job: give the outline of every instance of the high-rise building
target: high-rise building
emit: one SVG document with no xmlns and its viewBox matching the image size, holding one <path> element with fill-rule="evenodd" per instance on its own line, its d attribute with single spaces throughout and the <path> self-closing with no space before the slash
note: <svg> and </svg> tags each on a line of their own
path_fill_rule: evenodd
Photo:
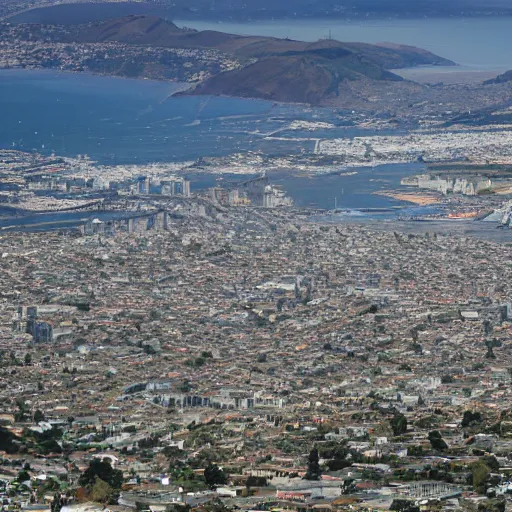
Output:
<svg viewBox="0 0 512 512">
<path fill-rule="evenodd" d="M 149 194 L 150 186 L 150 178 L 145 176 L 142 176 L 138 178 L 137 188 L 137 192 L 140 194 Z"/>
</svg>

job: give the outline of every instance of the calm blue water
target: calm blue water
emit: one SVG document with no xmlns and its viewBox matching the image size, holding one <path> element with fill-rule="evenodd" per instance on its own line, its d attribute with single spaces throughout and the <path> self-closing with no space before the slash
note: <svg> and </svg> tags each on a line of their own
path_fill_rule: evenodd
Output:
<svg viewBox="0 0 512 512">
<path fill-rule="evenodd" d="M 168 97 L 178 87 L 173 84 L 41 71 L 0 71 L 0 111 L 2 115 L 0 126 L 0 148 L 15 148 L 28 151 L 35 149 L 43 153 L 74 157 L 79 154 L 87 154 L 93 159 L 105 164 L 176 162 L 211 156 L 224 156 L 239 152 L 258 151 L 268 156 L 313 151 L 314 141 L 295 139 L 303 137 L 337 137 L 359 135 L 361 131 L 347 126 L 343 113 L 288 105 L 274 105 L 270 102 L 227 98 Z M 421 172 L 421 165 L 408 165 L 359 170 L 354 176 L 323 176 L 312 178 L 292 176 L 283 173 L 272 176 L 273 182 L 283 186 L 299 205 L 333 208 L 336 196 L 338 207 L 345 208 L 384 207 L 401 204 L 391 199 L 372 195 L 377 190 L 396 188 L 404 175 Z M 337 125 L 334 129 L 316 133 L 280 131 L 280 135 L 288 140 L 265 140 L 263 135 L 284 129 L 289 122 L 297 119 L 330 121 Z M 215 176 L 192 176 L 192 189 L 203 188 L 215 184 Z"/>
<path fill-rule="evenodd" d="M 417 46 L 471 68 L 497 70 L 512 69 L 512 54 L 510 50 L 512 43 L 512 19 L 508 17 L 476 17 L 472 18 L 435 18 L 372 20 L 297 20 L 254 22 L 249 24 L 239 23 L 221 23 L 183 20 L 177 22 L 178 25 L 203 30 L 209 29 L 244 35 L 262 35 L 281 38 L 287 37 L 298 40 L 315 41 L 329 37 L 329 32 L 332 38 L 340 41 L 373 43 L 388 42 Z"/>
<path fill-rule="evenodd" d="M 250 137 L 243 133 L 237 135 L 228 120 L 233 116 L 247 116 L 247 122 L 269 111 L 273 104 L 267 102 L 221 98 L 168 98 L 179 87 L 173 84 L 110 78 L 97 76 L 38 71 L 0 70 L 0 109 L 2 116 L 0 127 L 0 147 L 14 147 L 26 150 L 36 150 L 46 153 L 53 151 L 66 157 L 85 153 L 104 163 L 128 163 L 162 161 L 180 161 L 201 156 L 218 156 L 241 150 L 248 150 L 252 146 Z M 220 117 L 227 118 L 225 123 Z"/>
<path fill-rule="evenodd" d="M 307 141 L 268 141 L 262 136 L 283 129 L 289 122 L 297 119 L 329 121 L 340 127 L 327 133 L 308 133 L 294 132 L 294 137 L 350 136 L 360 134 L 360 130 L 347 128 L 347 122 L 340 113 L 329 110 L 274 104 L 266 101 L 231 98 L 197 97 L 169 97 L 183 86 L 170 83 L 105 77 L 84 74 L 60 73 L 52 71 L 14 70 L 0 70 L 0 111 L 2 115 L 0 126 L 0 148 L 12 147 L 26 151 L 37 150 L 44 154 L 54 153 L 65 156 L 87 154 L 101 163 L 111 164 L 184 161 L 206 156 L 223 156 L 242 151 L 262 151 L 267 154 L 286 154 L 313 149 L 314 143 Z M 281 137 L 291 133 L 280 132 Z"/>
<path fill-rule="evenodd" d="M 333 209 L 335 204 L 344 211 L 334 216 L 318 217 L 318 220 L 329 222 L 350 222 L 367 223 L 373 220 L 395 220 L 400 216 L 420 216 L 439 211 L 434 207 L 417 207 L 374 194 L 380 190 L 399 187 L 401 177 L 407 174 L 422 172 L 421 164 L 412 165 L 381 166 L 374 168 L 358 168 L 355 176 L 330 176 L 307 177 L 295 176 L 288 173 L 271 173 L 270 178 L 272 183 L 283 187 L 294 200 L 297 206 Z M 12 212 L 4 211 L 0 208 L 0 230 L 42 231 L 71 228 L 79 225 L 88 219 L 97 217 L 104 221 L 112 219 L 128 217 L 129 213 L 117 212 L 77 212 L 30 214 L 20 217 L 12 217 Z M 256 176 L 223 175 L 222 177 L 210 174 L 192 174 L 188 176 L 192 183 L 192 187 L 195 191 L 219 185 L 226 186 L 238 183 Z M 401 210 L 377 212 L 358 211 L 362 208 L 386 208 L 400 206 Z"/>
<path fill-rule="evenodd" d="M 337 174 L 321 175 L 313 177 L 296 175 L 284 172 L 270 172 L 269 176 L 272 184 L 282 187 L 294 200 L 297 206 L 314 207 L 329 209 L 334 209 L 335 205 L 339 208 L 355 209 L 366 208 L 387 208 L 393 206 L 403 206 L 407 203 L 374 194 L 376 192 L 399 188 L 401 179 L 405 176 L 424 172 L 424 165 L 419 163 L 410 164 L 384 165 L 383 166 L 354 168 Z M 251 178 L 247 176 L 225 175 L 220 178 L 216 175 L 197 174 L 188 176 L 196 189 L 209 188 L 217 185 L 224 186 L 242 181 Z M 414 215 L 409 212 L 403 215 Z"/>
</svg>

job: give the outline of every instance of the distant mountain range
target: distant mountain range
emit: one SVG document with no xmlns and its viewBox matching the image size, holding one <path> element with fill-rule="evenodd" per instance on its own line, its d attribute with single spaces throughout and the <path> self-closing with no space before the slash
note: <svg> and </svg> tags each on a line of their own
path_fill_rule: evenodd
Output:
<svg viewBox="0 0 512 512">
<path fill-rule="evenodd" d="M 88 3 L 69 5 L 65 4 L 33 10 L 22 15 L 18 20 L 27 22 L 73 24 L 132 14 L 142 14 L 155 15 L 177 19 L 236 20 L 288 19 L 293 18 L 363 18 L 374 17 L 378 18 L 395 17 L 412 18 L 430 16 L 464 16 L 512 14 L 512 0 L 352 0 L 348 2 L 344 0 L 262 0 L 251 2 L 244 0 L 157 0 L 114 2 L 110 0 L 96 0 L 95 3 Z M 27 4 L 25 0 L 8 0 L 5 6 L 0 5 L 0 16 L 15 13 L 17 4 L 20 11 Z M 53 0 L 45 0 L 46 4 Z"/>
<path fill-rule="evenodd" d="M 71 40 L 87 43 L 108 42 L 188 49 L 193 48 L 213 48 L 246 59 L 260 59 L 279 56 L 284 57 L 295 57 L 307 55 L 313 58 L 331 60 L 345 59 L 348 67 L 353 67 L 356 74 L 364 71 L 348 63 L 355 59 L 366 65 L 381 69 L 401 68 L 422 65 L 454 65 L 454 63 L 425 50 L 409 46 L 388 44 L 373 45 L 364 43 L 345 43 L 328 39 L 313 43 L 260 36 L 243 36 L 214 31 L 200 31 L 180 28 L 170 21 L 151 16 L 135 15 L 69 28 L 67 37 Z"/>
<path fill-rule="evenodd" d="M 155 17 L 138 15 L 68 28 L 61 36 L 54 36 L 64 42 L 97 43 L 111 42 L 167 48 L 190 49 L 214 49 L 233 56 L 244 65 L 240 68 L 220 73 L 199 84 L 192 94 L 209 94 L 270 99 L 276 101 L 304 103 L 320 105 L 330 98 L 337 98 L 345 81 L 399 82 L 404 79 L 388 70 L 421 65 L 453 65 L 454 63 L 424 50 L 412 47 L 395 45 L 374 45 L 359 43 L 343 43 L 332 40 L 324 40 L 313 43 L 265 37 L 247 37 L 212 31 L 198 31 L 179 28 L 172 23 Z"/>
<path fill-rule="evenodd" d="M 388 17 L 447 16 L 508 13 L 512 13 L 512 2 L 508 0 L 358 0 L 259 0 L 255 2 L 248 2 L 244 0 L 155 0 L 156 5 L 172 5 L 176 15 L 184 15 L 202 18 L 244 18 L 259 19 L 264 18 L 327 17 Z"/>
</svg>

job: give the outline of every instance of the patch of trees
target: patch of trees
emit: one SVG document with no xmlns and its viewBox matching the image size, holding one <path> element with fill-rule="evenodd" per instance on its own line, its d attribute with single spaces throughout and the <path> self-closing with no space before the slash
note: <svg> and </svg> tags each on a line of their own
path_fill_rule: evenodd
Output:
<svg viewBox="0 0 512 512">
<path fill-rule="evenodd" d="M 356 450 L 350 449 L 343 443 L 326 443 L 326 444 L 319 446 L 319 454 L 323 459 L 327 459 L 327 465 L 330 471 L 338 471 L 350 466 L 355 462 L 362 462 L 363 458 L 362 454 Z"/>
<path fill-rule="evenodd" d="M 408 423 L 407 422 L 407 418 L 402 414 L 395 414 L 395 416 L 390 420 L 390 424 L 393 431 L 394 436 L 399 436 L 407 432 Z"/>
<path fill-rule="evenodd" d="M 20 442 L 18 438 L 11 432 L 5 428 L 0 426 L 0 451 L 4 451 L 9 454 L 16 454 L 19 450 L 19 446 Z"/>
<path fill-rule="evenodd" d="M 468 410 L 464 412 L 463 418 L 461 424 L 462 427 L 465 428 L 475 424 L 481 423 L 483 420 L 482 416 L 480 412 L 473 412 Z"/>
<path fill-rule="evenodd" d="M 39 409 L 35 411 L 34 416 L 34 421 L 35 423 L 39 423 L 45 420 L 45 416 L 43 412 Z"/>
<path fill-rule="evenodd" d="M 27 421 L 29 420 L 31 416 L 29 408 L 24 400 L 20 398 L 19 397 L 16 401 L 16 405 L 18 409 L 15 413 L 14 415 L 15 419 L 16 422 L 20 422 Z"/>
<path fill-rule="evenodd" d="M 321 472 L 319 462 L 319 455 L 318 450 L 315 446 L 311 451 L 308 458 L 308 462 L 307 471 L 304 479 L 309 480 L 319 480 L 321 476 Z"/>
<path fill-rule="evenodd" d="M 419 445 L 412 445 L 414 446 L 410 446 L 407 448 L 408 452 L 408 456 L 415 457 L 422 457 L 424 454 L 423 446 Z"/>
<path fill-rule="evenodd" d="M 64 432 L 56 427 L 39 432 L 27 429 L 23 430 L 23 441 L 29 446 L 34 447 L 39 454 L 44 455 L 52 453 L 62 453 L 63 451 L 60 441 Z"/>
<path fill-rule="evenodd" d="M 157 447 L 160 441 L 161 435 L 157 434 L 151 434 L 151 435 L 138 441 L 138 447 L 141 449 L 149 449 Z"/>
<path fill-rule="evenodd" d="M 185 365 L 190 367 L 197 368 L 198 368 L 206 364 L 206 358 L 202 357 L 203 356 L 199 356 L 193 359 L 189 359 L 185 361 Z"/>
<path fill-rule="evenodd" d="M 204 471 L 204 475 L 205 483 L 212 489 L 219 485 L 223 485 L 227 484 L 228 480 L 228 476 L 220 467 L 215 464 L 210 463 L 206 467 Z"/>
<path fill-rule="evenodd" d="M 420 512 L 420 508 L 416 504 L 414 501 L 403 499 L 394 499 L 389 510 L 399 512 Z"/>
<path fill-rule="evenodd" d="M 486 492 L 487 485 L 490 475 L 490 468 L 486 465 L 484 461 L 480 460 L 471 465 L 472 479 L 472 484 L 476 492 L 483 494 Z"/>
<path fill-rule="evenodd" d="M 502 347 L 502 341 L 495 338 L 492 339 L 486 339 L 485 343 L 487 350 L 486 354 L 486 358 L 491 359 L 495 359 L 496 357 L 494 353 L 494 348 L 498 348 Z"/>
<path fill-rule="evenodd" d="M 82 487 L 81 493 L 91 500 L 104 503 L 116 503 L 118 493 L 123 483 L 123 475 L 122 471 L 114 469 L 108 460 L 93 459 L 86 470 L 79 478 L 79 483 Z"/>
<path fill-rule="evenodd" d="M 448 445 L 447 444 L 442 437 L 440 432 L 436 430 L 437 431 L 433 431 L 429 432 L 428 437 L 429 440 L 433 449 L 440 451 L 444 451 L 448 449 Z"/>
<path fill-rule="evenodd" d="M 245 484 L 247 488 L 256 487 L 262 487 L 267 486 L 268 483 L 266 478 L 264 477 L 259 477 L 250 475 L 247 480 Z"/>
</svg>

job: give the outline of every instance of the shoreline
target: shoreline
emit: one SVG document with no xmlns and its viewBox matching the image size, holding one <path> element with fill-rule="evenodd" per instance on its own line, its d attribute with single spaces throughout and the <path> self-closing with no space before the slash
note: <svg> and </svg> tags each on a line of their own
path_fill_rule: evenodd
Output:
<svg viewBox="0 0 512 512">
<path fill-rule="evenodd" d="M 129 77 L 116 75 L 112 74 L 98 73 L 91 71 L 62 70 L 58 68 L 36 67 L 0 67 L 0 72 L 38 72 L 50 74 L 78 76 L 82 75 L 131 81 L 155 83 L 156 84 L 189 84 L 189 82 L 183 82 L 177 81 L 143 77 Z"/>
<path fill-rule="evenodd" d="M 248 97 L 228 95 L 200 94 L 186 94 L 187 91 L 192 90 L 196 83 L 141 77 L 127 77 L 116 75 L 97 73 L 90 71 L 61 70 L 57 68 L 53 68 L 35 67 L 31 68 L 15 67 L 0 67 L 0 73 L 9 72 L 35 72 L 48 74 L 78 76 L 82 75 L 110 79 L 124 80 L 134 82 L 175 85 L 181 84 L 186 85 L 191 84 L 188 88 L 178 89 L 168 96 L 166 100 L 172 97 L 192 97 L 217 98 L 236 99 L 253 102 L 263 102 L 271 104 L 271 106 L 296 106 L 306 108 L 311 108 L 321 110 L 330 110 L 329 107 L 319 106 L 313 106 L 308 104 L 278 101 L 255 97 Z"/>
<path fill-rule="evenodd" d="M 442 202 L 439 197 L 429 194 L 411 192 L 387 191 L 377 191 L 372 194 L 395 199 L 401 201 L 408 202 L 420 206 L 427 206 L 441 204 Z"/>
</svg>

